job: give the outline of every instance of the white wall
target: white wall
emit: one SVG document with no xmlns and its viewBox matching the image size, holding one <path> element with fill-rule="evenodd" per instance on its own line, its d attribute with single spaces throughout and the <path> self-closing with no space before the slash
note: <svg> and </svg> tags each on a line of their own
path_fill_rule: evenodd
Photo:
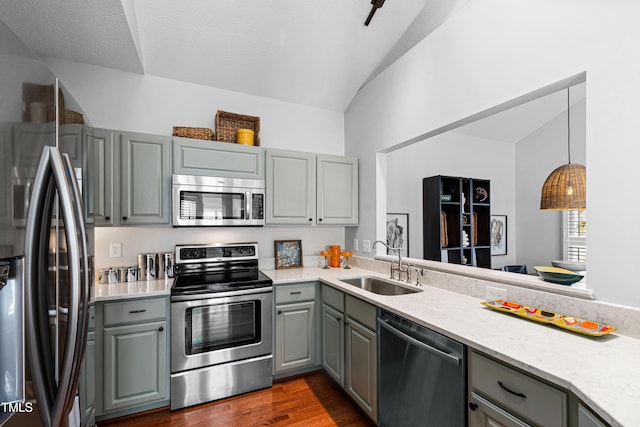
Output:
<svg viewBox="0 0 640 427">
<path fill-rule="evenodd" d="M 423 258 L 422 209 L 422 178 L 436 175 L 459 176 L 491 180 L 491 213 L 507 215 L 509 219 L 515 217 L 515 145 L 510 143 L 482 139 L 454 132 L 448 132 L 387 154 L 387 188 L 393 190 L 387 192 L 387 211 L 397 213 L 409 213 L 409 228 L 410 258 Z M 514 263 L 516 256 L 515 244 L 516 238 L 515 222 L 508 222 L 507 241 L 508 255 L 492 257 L 492 264 L 494 268 Z"/>
<path fill-rule="evenodd" d="M 265 98 L 151 76 L 142 75 L 49 58 L 47 63 L 81 107 L 89 124 L 98 127 L 165 135 L 171 135 L 173 125 L 215 128 L 215 115 L 217 110 L 222 110 L 261 117 L 260 139 L 262 147 L 285 149 L 340 155 L 344 154 L 344 118 L 342 113 Z M 303 255 L 317 254 L 331 244 L 344 245 L 344 227 L 180 228 L 121 227 L 117 228 L 97 228 L 95 244 L 96 267 L 135 265 L 137 253 L 171 251 L 176 244 L 257 241 L 260 245 L 261 258 L 273 256 L 273 239 L 303 239 Z M 123 258 L 108 258 L 110 242 L 123 243 Z"/>
<path fill-rule="evenodd" d="M 640 169 L 637 164 L 637 143 L 640 139 L 637 115 L 640 110 L 640 52 L 637 42 L 640 38 L 640 2 L 629 0 L 613 0 L 605 2 L 597 0 L 474 0 L 360 91 L 346 111 L 345 120 L 346 153 L 360 158 L 360 182 L 374 182 L 378 178 L 375 153 L 554 83 L 586 71 L 588 104 L 586 124 L 589 228 L 589 284 L 600 300 L 640 307 L 640 290 L 635 279 L 640 273 L 640 263 L 636 262 L 635 242 L 640 238 L 640 231 L 623 221 L 611 221 L 612 212 L 624 201 L 624 213 L 640 210 L 640 197 L 630 184 L 640 181 Z M 356 230 L 346 229 L 347 239 L 376 239 L 376 222 L 384 212 L 377 212 L 375 185 L 362 185 L 360 191 L 360 227 Z M 622 185 L 611 185 L 613 176 Z M 616 270 L 611 266 L 626 266 Z"/>
<path fill-rule="evenodd" d="M 258 242 L 260 259 L 274 257 L 274 240 L 302 240 L 302 252 L 304 257 L 313 256 L 319 256 L 320 250 L 328 250 L 328 245 L 339 245 L 344 247 L 344 227 L 276 227 L 266 226 L 261 228 L 247 227 L 230 227 L 180 228 L 158 227 L 118 227 L 114 228 L 102 227 L 95 228 L 95 264 L 96 270 L 103 267 L 132 266 L 137 265 L 137 254 L 151 252 L 170 252 L 174 250 L 176 244 L 198 244 L 248 242 Z M 122 257 L 113 259 L 109 257 L 109 243 L 123 243 Z"/>
<path fill-rule="evenodd" d="M 551 171 L 567 162 L 567 117 L 566 111 L 517 143 L 516 148 L 516 173 L 517 251 L 517 258 L 515 264 L 526 264 L 530 272 L 534 271 L 533 267 L 539 265 L 550 265 L 551 260 L 562 259 L 562 213 L 558 211 L 540 211 L 540 193 L 542 185 Z M 586 164 L 585 124 L 586 110 L 586 102 L 582 101 L 571 107 L 571 159 L 572 163 Z"/>
</svg>

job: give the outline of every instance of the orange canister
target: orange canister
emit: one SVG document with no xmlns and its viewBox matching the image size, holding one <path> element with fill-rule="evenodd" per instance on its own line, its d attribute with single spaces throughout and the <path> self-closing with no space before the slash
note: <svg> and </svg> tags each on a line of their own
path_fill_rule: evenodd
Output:
<svg viewBox="0 0 640 427">
<path fill-rule="evenodd" d="M 240 144 L 248 145 L 253 146 L 254 144 L 254 131 L 249 129 L 248 129 L 238 128 L 236 134 L 237 143 Z"/>
<path fill-rule="evenodd" d="M 340 246 L 338 245 L 331 245 L 333 246 L 329 246 L 330 252 L 331 253 L 330 260 L 330 267 L 340 267 L 341 259 L 340 255 L 341 253 Z"/>
</svg>

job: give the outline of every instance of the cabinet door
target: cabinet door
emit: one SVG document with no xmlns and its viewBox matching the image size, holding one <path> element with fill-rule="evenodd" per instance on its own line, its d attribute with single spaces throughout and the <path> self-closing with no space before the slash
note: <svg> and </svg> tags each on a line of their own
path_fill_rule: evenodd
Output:
<svg viewBox="0 0 640 427">
<path fill-rule="evenodd" d="M 471 398 L 469 404 L 469 418 L 468 423 L 469 427 L 531 427 L 531 426 L 513 415 L 479 396 L 475 393 L 471 393 Z"/>
<path fill-rule="evenodd" d="M 315 344 L 316 336 L 314 332 L 315 327 L 314 314 L 315 301 L 310 301 L 301 303 L 282 305 L 276 306 L 276 330 L 275 367 L 276 373 L 311 365 L 315 364 Z"/>
<path fill-rule="evenodd" d="M 377 341 L 375 332 L 371 331 L 350 318 L 347 318 L 345 345 L 346 349 L 345 360 L 345 390 L 364 411 L 371 418 L 375 421 L 377 420 Z"/>
<path fill-rule="evenodd" d="M 587 408 L 581 404 L 578 404 L 578 427 L 604 427 L 607 425 L 603 422 L 600 419 Z"/>
<path fill-rule="evenodd" d="M 79 394 L 81 425 L 91 425 L 90 420 L 95 417 L 95 339 L 93 339 L 94 333 L 90 331 L 85 352 L 84 361 L 82 365 L 79 383 Z"/>
<path fill-rule="evenodd" d="M 326 372 L 338 383 L 344 387 L 344 329 L 343 322 L 344 314 L 323 303 L 322 308 L 322 352 L 322 365 Z"/>
<path fill-rule="evenodd" d="M 69 155 L 73 168 L 82 168 L 83 125 L 79 124 L 64 124 L 59 126 L 59 147 L 60 151 Z"/>
<path fill-rule="evenodd" d="M 93 221 L 95 226 L 105 226 L 117 224 L 118 215 L 116 211 L 117 207 L 118 194 L 117 190 L 118 176 L 114 171 L 116 164 L 118 146 L 115 142 L 117 135 L 115 131 L 103 129 L 88 129 L 85 133 L 85 147 L 87 158 L 87 166 L 84 171 L 83 188 L 87 197 L 83 197 L 85 204 L 85 211 L 88 221 Z"/>
<path fill-rule="evenodd" d="M 131 133 L 121 133 L 121 141 L 120 166 L 121 182 L 120 189 L 121 193 L 120 216 L 121 225 L 160 224 L 170 224 L 171 142 L 170 137 Z"/>
<path fill-rule="evenodd" d="M 316 188 L 315 155 L 307 153 L 275 150 L 266 150 L 266 210 L 265 223 L 270 224 L 315 224 Z"/>
<path fill-rule="evenodd" d="M 179 174 L 237 178 L 248 179 L 264 179 L 264 149 L 257 147 L 251 147 L 239 144 L 233 144 L 222 142 L 205 141 L 185 138 L 173 138 L 173 173 Z"/>
<path fill-rule="evenodd" d="M 358 159 L 345 157 L 317 155 L 317 224 L 336 225 L 358 225 Z"/>
<path fill-rule="evenodd" d="M 55 146 L 55 126 L 53 122 L 48 123 L 19 123 L 14 126 L 13 152 L 14 158 L 14 166 L 20 167 L 20 176 L 24 176 L 35 177 L 36 169 L 41 157 L 44 146 Z"/>
<path fill-rule="evenodd" d="M 13 155 L 12 152 L 12 126 L 9 124 L 0 124 L 0 174 L 3 174 L 0 178 L 0 209 L 0 224 L 7 224 L 11 222 L 12 217 L 11 213 L 12 207 L 12 181 L 11 176 Z M 1 244 L 6 242 L 0 242 Z"/>
<path fill-rule="evenodd" d="M 168 351 L 166 325 L 165 320 L 157 322 L 106 328 L 104 330 L 104 410 L 108 411 L 168 398 L 168 386 L 169 376 L 167 358 Z"/>
</svg>

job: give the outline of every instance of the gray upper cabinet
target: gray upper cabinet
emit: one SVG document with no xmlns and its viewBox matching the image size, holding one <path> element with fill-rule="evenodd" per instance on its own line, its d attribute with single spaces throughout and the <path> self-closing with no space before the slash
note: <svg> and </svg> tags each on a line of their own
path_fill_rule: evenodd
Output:
<svg viewBox="0 0 640 427">
<path fill-rule="evenodd" d="M 83 180 L 84 192 L 89 196 L 83 198 L 85 203 L 85 213 L 89 222 L 93 221 L 96 226 L 113 225 L 118 213 L 114 210 L 118 207 L 115 202 L 119 195 L 118 185 L 119 175 L 113 170 L 116 165 L 115 161 L 119 158 L 119 146 L 114 139 L 117 135 L 116 131 L 101 129 L 87 129 L 84 136 L 87 161 Z"/>
<path fill-rule="evenodd" d="M 0 174 L 2 174 L 2 178 L 0 180 L 4 185 L 0 187 L 0 224 L 10 223 L 12 218 L 11 212 L 12 208 L 12 183 L 11 176 L 13 155 L 12 154 L 12 126 L 9 124 L 0 124 Z"/>
<path fill-rule="evenodd" d="M 73 167 L 80 168 L 83 166 L 83 136 L 84 126 L 80 124 L 64 124 L 59 126 L 59 147 L 60 151 L 69 155 Z"/>
<path fill-rule="evenodd" d="M 266 173 L 267 209 L 266 224 L 315 225 L 358 225 L 358 159 L 338 156 L 319 155 L 301 152 L 280 150 L 266 150 Z"/>
<path fill-rule="evenodd" d="M 121 225 L 170 224 L 171 172 L 171 138 L 162 136 L 124 132 L 120 136 L 121 141 L 120 166 L 121 191 L 120 198 L 120 217 Z"/>
<path fill-rule="evenodd" d="M 177 174 L 252 179 L 264 179 L 264 149 L 261 148 L 223 142 L 206 141 L 194 139 L 173 137 L 173 173 Z"/>
<path fill-rule="evenodd" d="M 353 158 L 335 156 L 317 155 L 317 218 L 318 223 L 329 225 L 358 225 L 358 160 Z"/>
<path fill-rule="evenodd" d="M 104 129 L 88 129 L 85 134 L 85 142 L 87 153 L 87 164 L 84 188 L 94 194 L 85 202 L 87 215 L 93 218 L 95 226 L 160 225 L 170 225 L 171 192 L 171 138 L 169 137 Z"/>
<path fill-rule="evenodd" d="M 267 150 L 266 155 L 266 211 L 265 220 L 267 224 L 315 224 L 316 220 L 315 212 L 316 200 L 316 193 L 315 188 L 316 184 L 315 155 L 308 153 L 277 150 Z"/>
</svg>

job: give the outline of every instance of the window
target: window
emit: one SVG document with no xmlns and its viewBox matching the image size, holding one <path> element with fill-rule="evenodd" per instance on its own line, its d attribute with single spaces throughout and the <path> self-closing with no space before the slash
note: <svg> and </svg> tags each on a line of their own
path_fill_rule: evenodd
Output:
<svg viewBox="0 0 640 427">
<path fill-rule="evenodd" d="M 586 251 L 587 247 L 586 236 L 586 210 L 570 210 L 563 213 L 563 259 L 567 261 L 580 262 L 586 262 Z"/>
</svg>

